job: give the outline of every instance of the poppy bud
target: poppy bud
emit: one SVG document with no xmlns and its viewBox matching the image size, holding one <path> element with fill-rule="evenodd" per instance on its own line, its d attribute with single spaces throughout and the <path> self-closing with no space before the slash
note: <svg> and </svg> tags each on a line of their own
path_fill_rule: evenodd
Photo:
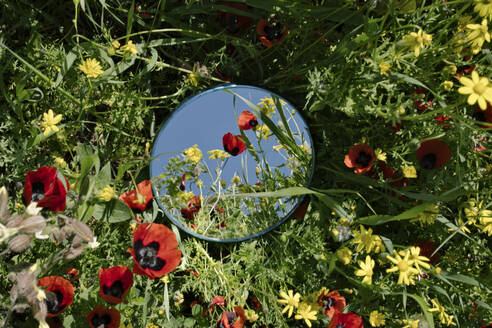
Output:
<svg viewBox="0 0 492 328">
<path fill-rule="evenodd" d="M 32 216 L 30 217 L 29 217 L 23 221 L 20 227 L 20 231 L 26 233 L 35 233 L 43 230 L 46 226 L 46 220 L 41 216 Z"/>
<path fill-rule="evenodd" d="M 8 204 L 8 194 L 6 189 L 4 186 L 0 188 L 0 219 L 7 216 L 8 214 L 7 210 Z"/>
<path fill-rule="evenodd" d="M 72 227 L 75 234 L 87 242 L 92 242 L 94 238 L 94 236 L 92 230 L 84 223 L 78 220 L 74 219 L 72 222 Z"/>
<path fill-rule="evenodd" d="M 6 225 L 7 228 L 16 228 L 20 227 L 23 221 L 23 217 L 19 215 L 16 215 L 7 222 Z"/>
<path fill-rule="evenodd" d="M 78 256 L 82 254 L 82 252 L 87 248 L 84 244 L 84 246 L 80 246 L 75 248 L 71 248 L 69 252 L 65 254 L 65 256 L 64 257 L 69 260 L 77 258 Z"/>
<path fill-rule="evenodd" d="M 17 253 L 22 251 L 29 247 L 31 241 L 31 237 L 28 235 L 24 234 L 20 234 L 11 239 L 8 244 L 8 248 L 12 251 Z"/>
</svg>

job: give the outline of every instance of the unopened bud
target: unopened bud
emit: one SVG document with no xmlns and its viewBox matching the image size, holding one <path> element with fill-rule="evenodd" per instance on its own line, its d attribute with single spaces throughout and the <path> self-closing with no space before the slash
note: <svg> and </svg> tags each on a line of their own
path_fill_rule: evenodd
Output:
<svg viewBox="0 0 492 328">
<path fill-rule="evenodd" d="M 11 251 L 16 252 L 21 252 L 27 248 L 28 248 L 30 244 L 31 238 L 29 235 L 24 234 L 20 234 L 11 239 L 8 244 L 8 247 Z"/>
<path fill-rule="evenodd" d="M 6 223 L 6 227 L 9 228 L 19 228 L 21 225 L 23 221 L 23 217 L 21 215 L 17 215 L 13 217 L 9 219 L 10 220 Z"/>
<path fill-rule="evenodd" d="M 0 188 L 0 219 L 7 216 L 8 215 L 7 211 L 8 203 L 8 194 L 6 189 L 4 186 Z"/>
<path fill-rule="evenodd" d="M 71 248 L 65 255 L 64 257 L 69 260 L 75 259 L 76 258 L 80 255 L 81 255 L 84 250 L 85 250 L 87 246 L 83 245 L 75 248 Z"/>
<path fill-rule="evenodd" d="M 22 222 L 20 229 L 21 232 L 28 233 L 36 233 L 42 231 L 46 226 L 46 221 L 43 216 L 36 215 L 38 216 L 33 216 L 29 217 Z"/>
<path fill-rule="evenodd" d="M 72 227 L 75 234 L 87 242 L 92 242 L 94 238 L 94 236 L 92 230 L 84 223 L 78 220 L 74 219 L 72 222 Z"/>
</svg>

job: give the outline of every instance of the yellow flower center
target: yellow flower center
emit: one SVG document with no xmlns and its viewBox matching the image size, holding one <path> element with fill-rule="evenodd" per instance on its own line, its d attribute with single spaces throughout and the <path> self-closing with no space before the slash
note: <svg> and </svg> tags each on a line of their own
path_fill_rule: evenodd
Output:
<svg viewBox="0 0 492 328">
<path fill-rule="evenodd" d="M 401 261 L 398 265 L 399 270 L 402 272 L 406 272 L 409 268 L 408 262 L 406 261 Z"/>
<path fill-rule="evenodd" d="M 484 25 L 481 25 L 480 28 L 481 33 L 484 34 L 488 33 L 488 26 Z"/>
<path fill-rule="evenodd" d="M 416 42 L 419 44 L 422 44 L 423 42 L 423 38 L 421 36 L 417 36 L 416 38 Z"/>
<path fill-rule="evenodd" d="M 478 94 L 478 95 L 482 95 L 486 90 L 486 86 L 482 83 L 480 82 L 476 84 L 473 88 L 474 92 Z"/>
</svg>

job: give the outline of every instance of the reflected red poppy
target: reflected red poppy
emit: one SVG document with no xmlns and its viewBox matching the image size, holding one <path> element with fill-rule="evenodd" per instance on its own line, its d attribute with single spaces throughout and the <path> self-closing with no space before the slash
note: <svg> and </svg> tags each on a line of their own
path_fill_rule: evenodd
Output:
<svg viewBox="0 0 492 328">
<path fill-rule="evenodd" d="M 238 121 L 238 125 L 241 130 L 247 130 L 255 128 L 258 124 L 258 120 L 257 119 L 253 114 L 252 112 L 246 110 L 241 113 L 239 118 Z"/>
<path fill-rule="evenodd" d="M 303 219 L 305 216 L 310 202 L 310 198 L 309 195 L 306 195 L 305 199 L 303 201 L 297 208 L 292 215 L 292 218 L 299 219 Z"/>
<path fill-rule="evenodd" d="M 77 280 L 79 273 L 77 269 L 73 268 L 67 268 L 65 272 L 68 276 L 70 280 Z"/>
<path fill-rule="evenodd" d="M 318 303 L 322 308 L 323 313 L 328 317 L 332 318 L 337 311 L 342 311 L 346 306 L 346 301 L 344 297 L 340 295 L 338 291 L 333 291 L 331 292 L 323 292 L 318 298 Z"/>
<path fill-rule="evenodd" d="M 89 323 L 90 328 L 119 328 L 121 316 L 119 311 L 115 309 L 109 309 L 102 306 L 98 305 L 91 311 L 86 315 L 87 322 Z"/>
<path fill-rule="evenodd" d="M 172 271 L 179 265 L 181 258 L 181 251 L 177 250 L 178 245 L 175 234 L 167 227 L 161 224 L 153 223 L 142 223 L 134 231 L 133 247 L 132 252 L 134 265 L 133 270 L 134 273 L 147 276 L 151 279 L 159 278 Z"/>
<path fill-rule="evenodd" d="M 62 211 L 65 209 L 66 201 L 66 196 L 69 189 L 69 184 L 67 179 L 57 171 L 56 167 L 41 167 L 37 170 L 28 172 L 26 175 L 23 193 L 23 199 L 27 206 L 33 201 L 37 202 L 37 206 L 40 207 L 49 209 L 53 211 Z"/>
<path fill-rule="evenodd" d="M 414 100 L 414 106 L 420 111 L 425 111 L 432 107 L 432 104 L 434 100 L 434 96 L 427 96 L 428 92 L 428 90 L 424 88 L 415 88 L 412 93 L 412 94 L 414 98 L 419 98 Z M 420 95 L 425 95 L 424 100 L 423 98 L 422 100 Z"/>
<path fill-rule="evenodd" d="M 241 307 L 235 305 L 234 310 L 236 312 L 224 312 L 221 317 L 219 321 L 216 325 L 216 328 L 242 328 L 244 325 L 246 321 L 244 311 Z"/>
<path fill-rule="evenodd" d="M 245 150 L 246 150 L 246 146 L 242 140 L 240 135 L 235 135 L 237 136 L 232 135 L 232 133 L 228 133 L 223 136 L 222 142 L 223 140 L 223 146 L 224 150 L 233 156 L 236 156 L 240 154 Z"/>
<path fill-rule="evenodd" d="M 435 265 L 439 260 L 439 257 L 437 253 L 432 256 L 431 255 L 435 252 L 436 248 L 434 244 L 431 240 L 423 240 L 414 244 L 413 246 L 416 246 L 420 248 L 420 252 L 419 255 L 422 256 L 429 258 L 431 264 Z"/>
<path fill-rule="evenodd" d="M 142 211 L 145 210 L 149 202 L 153 199 L 153 195 L 151 186 L 151 182 L 148 180 L 144 180 L 137 185 L 137 190 L 131 190 L 124 193 L 118 198 L 125 203 L 128 207 Z"/>
<path fill-rule="evenodd" d="M 179 188 L 182 192 L 183 191 L 186 189 L 185 186 L 186 173 L 185 172 L 182 176 Z"/>
<path fill-rule="evenodd" d="M 450 150 L 446 143 L 436 139 L 422 142 L 416 152 L 419 163 L 422 169 L 437 169 L 443 166 L 450 158 Z"/>
<path fill-rule="evenodd" d="M 190 220 L 194 220 L 194 215 L 199 211 L 201 207 L 201 203 L 200 196 L 194 196 L 188 201 L 187 208 L 185 209 L 181 209 L 180 211 L 183 217 Z"/>
<path fill-rule="evenodd" d="M 226 29 L 226 31 L 232 34 L 237 34 L 251 25 L 254 20 L 250 17 L 230 12 L 219 11 L 218 14 L 219 23 L 220 23 L 222 27 Z M 246 12 L 248 11 L 248 6 L 242 3 L 223 2 L 219 4 L 221 4 L 235 9 Z"/>
<path fill-rule="evenodd" d="M 99 276 L 100 290 L 99 295 L 110 304 L 117 304 L 122 302 L 129 291 L 133 284 L 133 275 L 131 271 L 125 266 L 117 266 L 106 269 L 99 269 Z"/>
<path fill-rule="evenodd" d="M 360 144 L 356 145 L 350 146 L 349 153 L 345 155 L 345 159 L 344 162 L 346 166 L 350 168 L 354 168 L 354 173 L 358 174 L 362 174 L 371 170 L 373 164 L 375 160 L 374 154 L 372 149 L 366 144 Z"/>
<path fill-rule="evenodd" d="M 289 30 L 284 30 L 283 25 L 275 22 L 269 22 L 265 19 L 260 19 L 257 25 L 257 34 L 260 35 L 260 40 L 266 47 L 270 48 L 275 44 L 273 43 L 279 44 L 286 36 L 289 32 Z"/>
<path fill-rule="evenodd" d="M 335 312 L 333 316 L 328 325 L 328 328 L 363 328 L 363 322 L 361 317 L 356 314 L 351 312 L 347 313 Z"/>
<path fill-rule="evenodd" d="M 64 311 L 73 301 L 73 295 L 75 290 L 72 284 L 67 280 L 60 276 L 47 276 L 39 279 L 38 284 L 39 287 L 45 287 L 45 291 L 48 292 L 46 301 L 47 309 L 47 317 L 54 317 L 58 315 Z"/>
<path fill-rule="evenodd" d="M 482 122 L 486 122 L 492 124 L 492 106 L 488 103 L 487 102 L 487 106 L 486 110 L 481 110 L 478 106 L 476 107 L 474 113 L 473 111 L 472 117 L 473 119 Z M 488 129 L 492 128 L 492 125 L 490 126 L 484 125 L 480 125 L 480 127 Z"/>
</svg>

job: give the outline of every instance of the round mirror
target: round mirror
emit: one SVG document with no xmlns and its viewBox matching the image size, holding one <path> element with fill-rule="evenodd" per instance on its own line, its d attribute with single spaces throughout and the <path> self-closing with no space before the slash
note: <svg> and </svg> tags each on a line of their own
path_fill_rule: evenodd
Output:
<svg viewBox="0 0 492 328">
<path fill-rule="evenodd" d="M 308 127 L 298 112 L 284 99 L 264 89 L 242 85 L 224 85 L 203 92 L 184 101 L 170 116 L 161 128 L 153 146 L 150 170 L 154 194 L 162 210 L 177 226 L 196 237 L 210 241 L 227 242 L 240 241 L 259 236 L 273 229 L 289 218 L 303 200 L 301 196 L 290 196 L 288 192 L 277 192 L 289 188 L 309 185 L 313 171 L 313 146 Z"/>
</svg>

